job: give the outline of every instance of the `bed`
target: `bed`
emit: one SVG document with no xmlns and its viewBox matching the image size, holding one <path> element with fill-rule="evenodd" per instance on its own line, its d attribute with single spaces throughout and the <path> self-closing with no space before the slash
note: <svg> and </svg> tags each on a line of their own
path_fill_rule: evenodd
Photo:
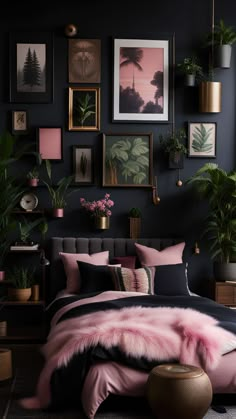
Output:
<svg viewBox="0 0 236 419">
<path fill-rule="evenodd" d="M 155 238 L 147 239 L 99 238 L 65 238 L 55 237 L 51 239 L 50 278 L 47 285 L 48 304 L 46 312 L 50 327 L 46 344 L 41 348 L 45 359 L 45 364 L 39 377 L 35 396 L 21 400 L 21 404 L 26 408 L 35 409 L 58 409 L 77 404 L 81 404 L 85 414 L 90 419 L 94 418 L 99 407 L 110 394 L 122 396 L 140 397 L 145 395 L 147 378 L 150 370 L 157 365 L 168 362 L 184 363 L 200 366 L 207 372 L 211 381 L 214 393 L 236 393 L 236 315 L 234 311 L 209 299 L 191 293 L 188 286 L 187 268 L 184 259 L 185 243 L 180 239 L 163 239 Z"/>
</svg>

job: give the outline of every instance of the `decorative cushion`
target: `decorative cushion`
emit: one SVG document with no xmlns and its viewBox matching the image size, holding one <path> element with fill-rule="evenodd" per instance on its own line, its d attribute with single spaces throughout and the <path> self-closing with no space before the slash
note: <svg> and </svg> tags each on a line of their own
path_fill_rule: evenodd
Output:
<svg viewBox="0 0 236 419">
<path fill-rule="evenodd" d="M 100 252 L 89 255 L 90 254 L 76 253 L 68 253 L 60 252 L 59 254 L 63 262 L 66 275 L 67 279 L 66 291 L 69 293 L 75 293 L 79 292 L 80 288 L 80 281 L 79 270 L 78 266 L 77 261 L 81 261 L 96 265 L 107 265 L 109 262 L 109 251 L 103 251 L 105 252 Z"/>
<path fill-rule="evenodd" d="M 151 266 L 168 265 L 182 263 L 183 261 L 182 256 L 183 258 L 183 251 L 185 246 L 185 242 L 184 242 L 171 246 L 159 251 L 153 248 L 136 243 L 135 244 L 136 251 L 140 262 L 142 266 Z"/>
<path fill-rule="evenodd" d="M 115 289 L 112 277 L 112 272 L 110 268 L 115 267 L 111 265 L 103 265 L 97 266 L 89 263 L 78 261 L 77 263 L 79 268 L 81 285 L 80 289 L 80 293 L 89 293 L 106 291 Z"/>
<path fill-rule="evenodd" d="M 115 289 L 115 290 L 119 291 L 123 291 L 138 292 L 149 294 L 154 294 L 154 280 L 155 268 L 151 267 L 147 267 L 136 269 L 132 269 L 126 268 L 120 267 L 122 268 L 112 268 L 112 273 Z"/>
<path fill-rule="evenodd" d="M 111 262 L 113 264 L 121 264 L 121 267 L 125 267 L 131 269 L 135 269 L 136 260 L 136 256 L 124 256 L 122 257 L 114 257 Z"/>
<path fill-rule="evenodd" d="M 187 269 L 185 263 L 180 264 L 164 265 L 156 266 L 155 272 L 154 283 L 154 293 L 158 295 L 166 295 L 170 296 L 185 295 L 190 295 L 190 294 L 187 282 Z"/>
</svg>

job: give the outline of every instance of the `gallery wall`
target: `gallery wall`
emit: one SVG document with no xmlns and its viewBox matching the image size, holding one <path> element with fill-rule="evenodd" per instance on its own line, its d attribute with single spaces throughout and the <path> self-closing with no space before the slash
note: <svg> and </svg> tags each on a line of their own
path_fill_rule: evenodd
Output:
<svg viewBox="0 0 236 419">
<path fill-rule="evenodd" d="M 113 47 L 114 39 L 134 39 L 157 40 L 165 36 L 174 38 L 174 50 L 173 59 L 176 63 L 194 52 L 206 63 L 207 58 L 203 45 L 204 36 L 211 30 L 212 8 L 211 1 L 200 0 L 196 2 L 168 0 L 164 2 L 147 0 L 142 6 L 133 1 L 110 2 L 106 1 L 74 2 L 70 0 L 66 2 L 59 2 L 56 8 L 48 2 L 43 1 L 36 6 L 22 1 L 13 6 L 8 3 L 0 18 L 0 47 L 1 55 L 0 78 L 0 132 L 7 128 L 11 130 L 11 110 L 27 109 L 29 117 L 30 138 L 33 143 L 37 140 L 36 132 L 38 127 L 63 127 L 63 161 L 53 163 L 53 172 L 56 179 L 72 174 L 73 167 L 72 146 L 77 145 L 95 146 L 95 184 L 91 186 L 80 186 L 68 199 L 65 217 L 61 219 L 49 218 L 48 241 L 52 236 L 129 237 L 128 211 L 132 207 L 139 207 L 142 212 L 142 237 L 183 237 L 189 245 L 189 275 L 191 284 L 195 290 L 204 289 L 207 279 L 211 276 L 212 266 L 205 243 L 201 239 L 200 234 L 208 203 L 199 202 L 185 182 L 193 173 L 207 161 L 215 162 L 227 171 L 235 167 L 235 46 L 233 50 L 231 68 L 226 70 L 216 70 L 217 80 L 222 82 L 222 112 L 215 114 L 201 114 L 198 110 L 198 87 L 185 88 L 181 78 L 175 70 L 170 91 L 171 123 L 113 122 Z M 100 131 L 96 132 L 87 131 L 79 132 L 68 130 L 68 89 L 71 85 L 68 81 L 68 39 L 63 32 L 67 23 L 75 23 L 78 27 L 78 38 L 101 40 L 101 81 L 98 85 L 101 90 Z M 9 64 L 9 59 L 14 52 L 9 47 L 9 36 L 14 33 L 29 32 L 36 33 L 46 32 L 54 36 L 53 59 L 54 63 L 53 72 L 54 94 L 53 103 L 14 103 L 9 101 L 9 86 L 13 76 Z M 158 192 L 161 199 L 159 206 L 152 203 L 152 188 L 102 187 L 102 133 L 142 134 L 153 133 L 153 174 L 158 180 Z M 188 122 L 217 122 L 217 150 L 215 159 L 185 158 L 184 167 L 180 172 L 168 169 L 167 159 L 160 147 L 159 135 L 168 133 L 172 128 L 188 127 Z M 96 200 L 102 197 L 109 192 L 115 204 L 112 210 L 110 229 L 106 231 L 94 231 L 87 215 L 81 212 L 80 199 Z M 215 23 L 222 17 L 228 25 L 233 25 L 236 6 L 233 0 L 215 0 Z M 41 186 L 37 191 L 40 206 L 47 208 L 50 204 L 46 188 Z M 201 252 L 199 256 L 195 256 L 192 251 L 195 241 L 200 242 Z M 182 187 L 175 186 L 179 175 L 183 183 Z"/>
</svg>

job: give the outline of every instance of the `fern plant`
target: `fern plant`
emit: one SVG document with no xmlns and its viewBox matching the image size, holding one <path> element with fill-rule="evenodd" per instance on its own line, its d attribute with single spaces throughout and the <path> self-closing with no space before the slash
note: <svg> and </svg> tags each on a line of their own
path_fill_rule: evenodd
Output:
<svg viewBox="0 0 236 419">
<path fill-rule="evenodd" d="M 192 147 L 195 152 L 202 152 L 209 153 L 212 151 L 213 145 L 211 141 L 210 143 L 210 137 L 212 133 L 214 127 L 210 127 L 208 130 L 201 122 L 200 127 L 196 126 L 195 127 L 193 132 L 192 135 L 193 136 Z"/>
</svg>

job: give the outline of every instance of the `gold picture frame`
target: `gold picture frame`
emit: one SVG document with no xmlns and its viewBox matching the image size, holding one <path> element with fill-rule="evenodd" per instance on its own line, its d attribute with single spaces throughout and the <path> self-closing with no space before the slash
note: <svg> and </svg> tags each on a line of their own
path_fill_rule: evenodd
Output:
<svg viewBox="0 0 236 419">
<path fill-rule="evenodd" d="M 69 87 L 69 125 L 68 127 L 69 131 L 100 131 L 100 87 Z"/>
</svg>

